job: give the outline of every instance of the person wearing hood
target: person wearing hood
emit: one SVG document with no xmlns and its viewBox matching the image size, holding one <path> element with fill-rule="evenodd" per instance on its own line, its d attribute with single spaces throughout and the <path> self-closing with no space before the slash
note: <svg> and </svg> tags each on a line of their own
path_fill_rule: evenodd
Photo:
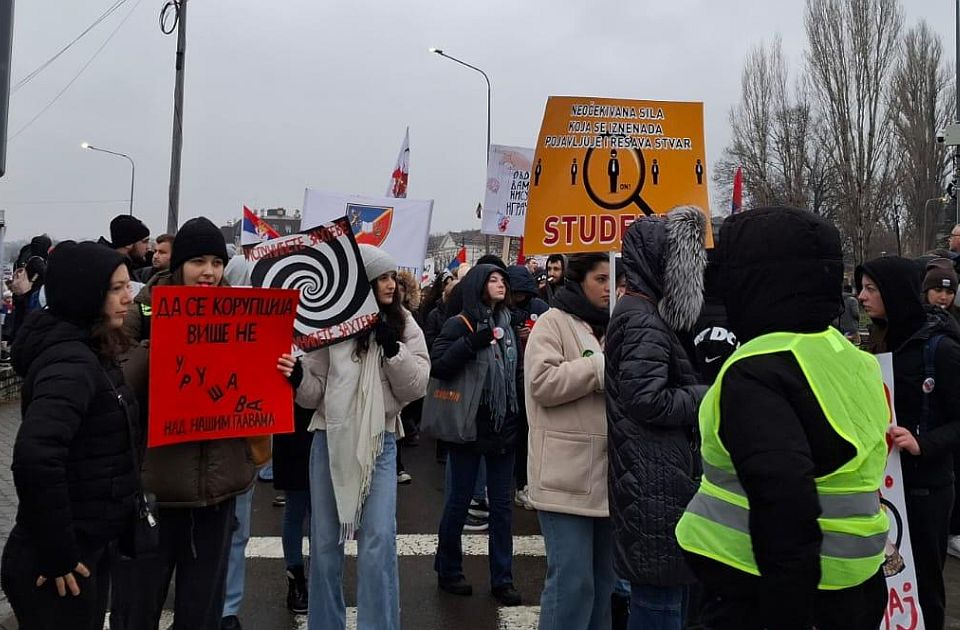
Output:
<svg viewBox="0 0 960 630">
<path fill-rule="evenodd" d="M 622 249 L 627 278 L 627 294 L 618 302 L 608 325 L 605 346 L 605 384 L 608 431 L 610 512 L 614 528 L 616 573 L 631 583 L 630 628 L 677 630 L 683 628 L 688 586 L 693 580 L 673 533 L 684 506 L 695 493 L 696 411 L 705 391 L 677 335 L 691 329 L 701 309 L 706 255 L 704 249 L 705 217 L 696 206 L 680 206 L 664 216 L 642 216 L 625 232 Z"/>
<path fill-rule="evenodd" d="M 234 526 L 236 497 L 245 493 L 254 482 L 255 468 L 246 438 L 227 438 L 183 443 L 147 449 L 142 470 L 144 490 L 155 494 L 159 512 L 160 550 L 153 556 L 135 559 L 124 558 L 115 565 L 110 624 L 114 630 L 136 630 L 158 626 L 174 571 L 176 575 L 175 626 L 201 630 L 220 630 L 224 606 L 229 554 Z M 170 271 L 156 275 L 128 307 L 123 328 L 137 345 L 124 357 L 124 374 L 140 400 L 142 411 L 148 410 L 149 355 L 152 290 L 158 286 L 225 286 L 224 271 L 228 256 L 222 233 L 209 219 L 202 217 L 188 220 L 178 232 L 173 244 Z M 289 354 L 278 358 L 277 369 L 296 385 L 295 363 Z"/>
<path fill-rule="evenodd" d="M 511 522 L 512 518 L 511 487 L 515 457 L 518 406 L 517 381 L 518 342 L 512 325 L 509 307 L 509 283 L 505 272 L 495 265 L 483 264 L 474 267 L 457 286 L 462 300 L 462 311 L 447 320 L 433 347 L 431 376 L 441 381 L 453 381 L 471 362 L 479 362 L 484 372 L 481 397 L 476 416 L 476 441 L 464 444 L 448 444 L 447 496 L 440 524 L 435 562 L 439 589 L 455 595 L 470 596 L 473 590 L 463 574 L 461 537 L 467 517 L 481 461 L 485 462 L 489 512 L 491 594 L 504 606 L 517 606 L 522 600 L 513 583 Z"/>
<path fill-rule="evenodd" d="M 908 522 L 917 578 L 918 594 L 926 628 L 943 628 L 945 612 L 945 588 L 942 574 L 945 561 L 952 505 L 954 500 L 953 455 L 960 447 L 960 339 L 955 322 L 944 309 L 922 305 L 919 270 L 912 260 L 890 256 L 868 261 L 856 269 L 855 277 L 861 303 L 873 324 L 869 340 L 873 352 L 893 352 L 894 391 L 897 426 L 889 430 L 893 443 L 901 452 Z"/>
<path fill-rule="evenodd" d="M 398 562 L 396 548 L 396 514 L 397 492 L 396 459 L 399 416 L 404 406 L 425 395 L 429 376 L 429 359 L 424 338 L 411 313 L 401 305 L 397 288 L 397 262 L 385 251 L 363 243 L 360 247 L 364 269 L 379 308 L 379 319 L 375 327 L 347 340 L 306 354 L 302 359 L 304 375 L 295 400 L 301 407 L 316 410 L 308 427 L 313 434 L 310 458 L 311 550 L 308 623 L 309 630 L 344 630 L 346 614 L 343 592 L 344 545 L 346 540 L 357 537 L 357 627 L 366 630 L 398 630 L 400 626 Z"/>
<path fill-rule="evenodd" d="M 518 383 L 524 384 L 524 351 L 531 331 L 541 315 L 548 311 L 550 306 L 539 297 L 535 281 L 527 268 L 521 265 L 507 267 L 507 273 L 511 288 L 511 307 L 512 322 L 519 342 L 518 375 Z M 528 424 L 523 391 L 517 392 L 520 405 L 518 420 L 519 433 L 517 440 L 515 470 L 515 479 L 516 491 L 513 503 L 528 510 L 534 509 L 528 498 L 527 456 Z"/>
<path fill-rule="evenodd" d="M 693 356 L 695 365 L 703 382 L 708 385 L 714 382 L 724 362 L 738 347 L 737 337 L 730 329 L 723 300 L 722 285 L 719 264 L 719 239 L 715 239 L 715 246 L 707 254 L 708 262 L 704 275 L 704 300 L 702 309 L 692 331 Z"/>
<path fill-rule="evenodd" d="M 842 250 L 839 230 L 820 217 L 795 208 L 756 208 L 726 219 L 715 258 L 730 328 L 742 344 L 726 361 L 699 409 L 703 477 L 676 530 L 678 541 L 704 590 L 701 622 L 711 630 L 811 629 L 834 630 L 872 630 L 880 626 L 887 597 L 882 569 L 888 524 L 877 497 L 886 463 L 885 437 L 889 414 L 877 360 L 853 346 L 831 324 L 842 305 Z"/>
<path fill-rule="evenodd" d="M 136 440 L 137 400 L 124 383 L 118 359 L 125 346 L 121 330 L 129 299 L 129 276 L 122 256 L 94 243 L 62 242 L 50 257 L 47 275 L 49 307 L 27 319 L 13 348 L 13 366 L 23 380 L 21 402 L 23 419 L 14 444 L 12 471 L 19 502 L 15 524 L 3 551 L 0 581 L 21 627 L 40 630 L 102 628 L 109 589 L 109 549 L 136 518 L 139 484 L 133 447 Z"/>
<path fill-rule="evenodd" d="M 610 630 L 612 622 L 611 599 L 616 579 L 613 566 L 613 534 L 607 498 L 607 428 L 605 408 L 603 343 L 609 318 L 610 268 L 608 254 L 573 254 L 568 260 L 566 281 L 555 297 L 555 307 L 541 316 L 531 332 L 525 353 L 524 384 L 529 425 L 529 501 L 537 511 L 547 555 L 547 574 L 541 598 L 539 630 Z"/>
</svg>

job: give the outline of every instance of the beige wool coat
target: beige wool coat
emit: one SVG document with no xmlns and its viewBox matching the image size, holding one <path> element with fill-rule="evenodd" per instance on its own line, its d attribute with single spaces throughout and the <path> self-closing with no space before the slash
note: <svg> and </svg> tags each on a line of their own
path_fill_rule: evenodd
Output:
<svg viewBox="0 0 960 630">
<path fill-rule="evenodd" d="M 585 322 L 554 307 L 539 317 L 529 337 L 524 358 L 524 379 L 526 408 L 529 426 L 528 483 L 529 499 L 536 509 L 592 517 L 608 517 L 607 464 L 607 429 L 604 390 L 604 359 L 602 346 Z"/>
</svg>

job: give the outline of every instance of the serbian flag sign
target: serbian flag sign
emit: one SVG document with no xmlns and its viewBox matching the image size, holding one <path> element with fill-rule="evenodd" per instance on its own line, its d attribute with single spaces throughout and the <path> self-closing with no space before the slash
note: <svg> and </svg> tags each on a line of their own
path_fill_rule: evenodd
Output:
<svg viewBox="0 0 960 630">
<path fill-rule="evenodd" d="M 738 167 L 735 174 L 733 188 L 731 214 L 738 214 L 742 209 L 742 193 L 743 183 L 742 168 Z"/>
<path fill-rule="evenodd" d="M 298 298 L 296 291 L 217 287 L 158 286 L 154 290 L 150 358 L 148 447 L 179 443 L 293 432 L 294 428 L 291 386 L 276 367 L 278 357 L 290 351 L 291 331 Z"/>
<path fill-rule="evenodd" d="M 280 237 L 280 234 L 268 223 L 258 216 L 244 205 L 243 212 L 241 239 L 241 246 L 254 245 L 272 239 Z"/>
<path fill-rule="evenodd" d="M 394 198 L 406 198 L 409 173 L 409 158 L 410 154 L 409 139 L 409 127 L 407 127 L 404 139 L 398 156 L 397 161 L 391 176 L 391 180 L 387 190 L 386 196 Z"/>
<path fill-rule="evenodd" d="M 300 298 L 292 324 L 295 353 L 300 354 L 334 344 L 354 336 L 372 327 L 377 321 L 379 309 L 366 277 L 359 249 L 347 219 L 343 217 L 305 231 L 258 245 L 249 253 L 248 260 L 252 262 L 251 281 L 253 286 L 298 290 Z"/>
<path fill-rule="evenodd" d="M 457 254 L 451 261 L 446 268 L 451 272 L 458 268 L 461 264 L 465 264 L 467 255 L 466 252 L 466 248 L 462 246 L 458 251 Z"/>
</svg>

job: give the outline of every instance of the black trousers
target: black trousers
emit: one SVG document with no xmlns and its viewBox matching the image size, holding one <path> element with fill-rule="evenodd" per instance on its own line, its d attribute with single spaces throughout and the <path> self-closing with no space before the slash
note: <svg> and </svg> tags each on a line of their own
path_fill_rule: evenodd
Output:
<svg viewBox="0 0 960 630">
<path fill-rule="evenodd" d="M 159 512 L 160 547 L 157 553 L 149 557 L 138 559 L 123 558 L 114 563 L 111 609 L 111 630 L 157 630 L 174 571 L 176 571 L 176 591 L 174 601 L 174 630 L 219 630 L 224 606 L 226 577 L 232 533 L 235 526 L 235 498 L 216 505 L 199 508 L 161 508 Z"/>
<path fill-rule="evenodd" d="M 941 630 L 945 625 L 945 588 L 943 576 L 952 507 L 954 500 L 954 485 L 931 489 L 907 489 L 906 496 L 907 517 L 917 579 L 917 588 L 925 626 L 929 630 Z"/>
<path fill-rule="evenodd" d="M 20 630 L 99 630 L 103 628 L 110 582 L 109 554 L 104 544 L 82 553 L 81 561 L 90 571 L 91 575 L 87 578 L 74 574 L 81 592 L 76 598 L 68 591 L 65 597 L 60 597 L 56 589 L 53 576 L 46 576 L 49 580 L 41 587 L 36 587 L 36 580 L 40 574 L 35 543 L 19 528 L 15 526 L 3 550 L 0 572 L 0 582 L 17 619 Z"/>
<path fill-rule="evenodd" d="M 836 591 L 818 591 L 813 619 L 814 626 L 819 630 L 877 630 L 882 622 L 887 601 L 886 583 L 881 570 L 860 586 Z M 797 630 L 809 628 L 802 620 L 790 619 L 767 620 L 759 618 L 758 612 L 765 609 L 756 593 L 736 595 L 704 585 L 700 627 L 710 630 Z"/>
</svg>

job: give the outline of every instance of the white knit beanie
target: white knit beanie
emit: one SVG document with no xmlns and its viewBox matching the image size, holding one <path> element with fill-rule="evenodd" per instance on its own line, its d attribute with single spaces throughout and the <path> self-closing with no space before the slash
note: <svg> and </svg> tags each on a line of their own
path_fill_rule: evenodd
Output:
<svg viewBox="0 0 960 630">
<path fill-rule="evenodd" d="M 394 258 L 382 249 L 366 244 L 359 244 L 360 251 L 364 264 L 365 271 L 368 281 L 372 281 L 386 273 L 397 270 L 397 264 Z"/>
</svg>

